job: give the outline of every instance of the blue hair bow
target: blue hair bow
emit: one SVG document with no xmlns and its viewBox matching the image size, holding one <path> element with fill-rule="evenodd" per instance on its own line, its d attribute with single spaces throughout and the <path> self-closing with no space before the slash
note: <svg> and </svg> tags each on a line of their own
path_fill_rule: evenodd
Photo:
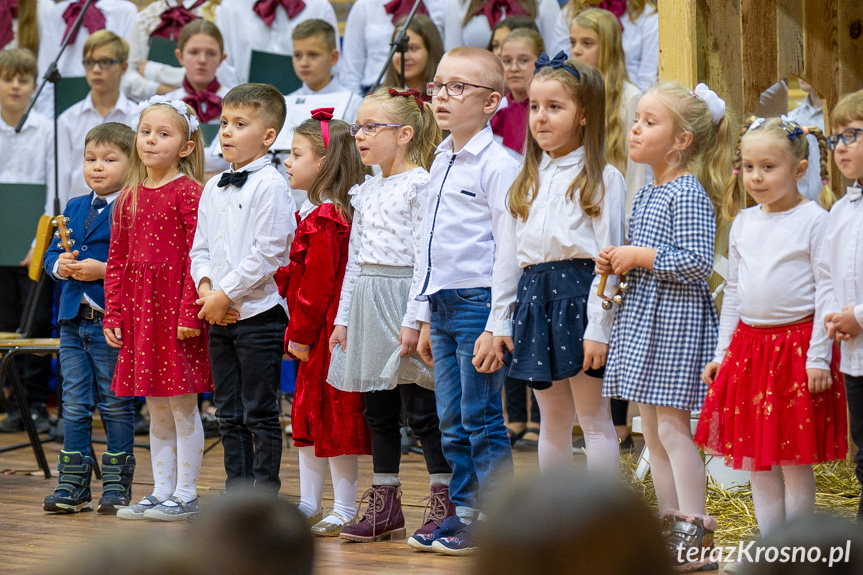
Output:
<svg viewBox="0 0 863 575">
<path fill-rule="evenodd" d="M 560 51 L 554 58 L 550 59 L 548 55 L 543 52 L 535 63 L 535 69 L 534 74 L 538 73 L 542 68 L 549 67 L 562 69 L 568 72 L 574 76 L 579 80 L 581 80 L 581 76 L 577 69 L 576 69 L 563 63 L 569 58 L 564 51 Z"/>
</svg>

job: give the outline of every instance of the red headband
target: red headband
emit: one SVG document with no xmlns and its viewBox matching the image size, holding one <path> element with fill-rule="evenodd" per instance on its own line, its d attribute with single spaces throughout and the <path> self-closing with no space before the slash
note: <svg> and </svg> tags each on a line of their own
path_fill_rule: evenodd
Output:
<svg viewBox="0 0 863 575">
<path fill-rule="evenodd" d="M 329 132 L 328 121 L 332 119 L 334 108 L 319 108 L 311 111 L 311 118 L 320 121 L 323 140 L 325 151 L 328 149 L 329 139 Z"/>
<path fill-rule="evenodd" d="M 388 89 L 389 94 L 393 96 L 412 97 L 415 101 L 419 109 L 422 111 L 424 106 L 424 103 L 422 99 L 422 95 L 420 91 L 413 89 L 409 89 L 404 91 L 400 91 L 393 88 Z"/>
</svg>

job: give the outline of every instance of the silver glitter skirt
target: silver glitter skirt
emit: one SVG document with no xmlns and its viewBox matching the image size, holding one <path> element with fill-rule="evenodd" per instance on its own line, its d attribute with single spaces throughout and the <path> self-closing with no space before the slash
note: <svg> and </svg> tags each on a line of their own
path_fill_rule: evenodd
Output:
<svg viewBox="0 0 863 575">
<path fill-rule="evenodd" d="M 327 382 L 341 391 L 358 392 L 376 391 L 392 389 L 401 384 L 415 383 L 427 389 L 434 389 L 433 373 L 416 352 L 408 357 L 400 357 L 401 348 L 398 342 L 402 321 L 407 307 L 413 269 L 409 267 L 397 267 L 367 264 L 363 265 L 352 295 L 348 323 L 347 350 L 343 352 L 340 345 L 333 349 Z"/>
</svg>

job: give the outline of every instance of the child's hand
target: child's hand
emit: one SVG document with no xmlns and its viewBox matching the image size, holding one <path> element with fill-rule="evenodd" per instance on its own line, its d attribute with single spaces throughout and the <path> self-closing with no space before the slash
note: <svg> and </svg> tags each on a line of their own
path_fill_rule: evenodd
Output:
<svg viewBox="0 0 863 575">
<path fill-rule="evenodd" d="M 346 351 L 346 345 L 347 327 L 342 325 L 335 325 L 334 330 L 329 339 L 329 349 L 331 353 L 336 346 L 337 345 L 341 345 L 342 351 Z"/>
<path fill-rule="evenodd" d="M 198 319 L 203 319 L 212 325 L 222 320 L 225 316 L 232 301 L 220 290 L 199 299 L 194 303 L 203 307 L 198 314 Z"/>
<path fill-rule="evenodd" d="M 94 281 L 104 279 L 106 272 L 106 263 L 95 259 L 91 258 L 74 262 L 66 265 L 67 270 L 71 271 L 71 278 L 80 281 Z"/>
<path fill-rule="evenodd" d="M 225 326 L 231 324 L 237 323 L 240 317 L 239 312 L 229 307 L 226 312 L 222 319 L 216 325 Z"/>
<path fill-rule="evenodd" d="M 854 313 L 854 306 L 845 306 L 840 313 L 832 314 L 831 324 L 833 329 L 828 326 L 828 336 L 832 330 L 837 341 L 848 341 L 856 337 L 863 331 L 863 327 L 858 323 Z"/>
<path fill-rule="evenodd" d="M 419 339 L 419 330 L 403 326 L 400 330 L 399 339 L 399 343 L 401 346 L 401 357 L 406 357 L 416 352 Z"/>
<path fill-rule="evenodd" d="M 583 342 L 584 356 L 583 369 L 599 369 L 606 364 L 608 353 L 608 344 L 585 339 Z"/>
<path fill-rule="evenodd" d="M 122 348 L 122 333 L 121 328 L 104 328 L 103 333 L 109 346 L 116 348 Z"/>
<path fill-rule="evenodd" d="M 498 369 L 503 365 L 501 360 L 496 357 L 494 346 L 494 339 L 493 334 L 489 331 L 484 331 L 478 338 L 475 343 L 472 363 L 479 373 L 492 373 Z"/>
<path fill-rule="evenodd" d="M 289 354 L 301 361 L 305 362 L 309 361 L 311 345 L 307 345 L 299 343 L 293 341 L 289 341 L 288 348 L 287 350 Z"/>
<path fill-rule="evenodd" d="M 824 320 L 824 326 L 827 332 L 827 335 L 830 340 L 836 340 L 836 328 L 834 323 L 835 319 L 838 314 L 834 313 L 830 313 L 825 315 Z"/>
<path fill-rule="evenodd" d="M 430 324 L 423 322 L 421 326 L 417 348 L 417 351 L 425 363 L 431 367 L 434 367 L 434 360 L 430 340 Z"/>
<path fill-rule="evenodd" d="M 177 336 L 178 340 L 183 340 L 188 338 L 197 337 L 201 335 L 201 330 L 189 328 L 178 326 L 177 331 Z"/>
<path fill-rule="evenodd" d="M 701 378 L 703 382 L 707 385 L 711 385 L 715 379 L 717 374 L 720 368 L 720 364 L 716 362 L 711 362 L 706 365 L 703 371 Z"/>
<path fill-rule="evenodd" d="M 610 254 L 615 248 L 612 246 L 601 249 L 595 261 L 595 273 L 599 275 L 608 275 L 613 273 L 610 261 Z"/>
<path fill-rule="evenodd" d="M 642 267 L 648 269 L 652 269 L 654 259 L 657 251 L 651 248 L 635 246 L 619 246 L 610 252 L 608 258 L 611 264 L 612 272 L 616 275 L 624 274 L 637 267 Z"/>
<path fill-rule="evenodd" d="M 827 390 L 832 386 L 833 382 L 830 371 L 821 369 L 812 368 L 806 370 L 808 382 L 808 388 L 811 393 L 820 393 Z"/>
<path fill-rule="evenodd" d="M 503 363 L 503 358 L 507 352 L 512 352 L 514 349 L 514 342 L 511 336 L 495 336 L 493 339 L 493 347 L 496 358 Z"/>
<path fill-rule="evenodd" d="M 67 278 L 71 276 L 73 272 L 69 267 L 69 265 L 75 263 L 79 254 L 78 249 L 70 253 L 64 252 L 59 255 L 58 260 L 57 275 L 63 278 Z"/>
</svg>

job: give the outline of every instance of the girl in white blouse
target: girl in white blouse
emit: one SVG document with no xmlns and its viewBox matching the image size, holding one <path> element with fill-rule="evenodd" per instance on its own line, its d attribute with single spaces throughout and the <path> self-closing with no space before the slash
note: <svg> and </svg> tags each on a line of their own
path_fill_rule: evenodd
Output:
<svg viewBox="0 0 863 575">
<path fill-rule="evenodd" d="M 815 484 L 812 464 L 845 458 L 847 428 L 844 383 L 839 371 L 838 349 L 829 339 L 822 321 L 813 321 L 813 316 L 823 317 L 815 294 L 826 287 L 818 282 L 818 266 L 828 215 L 817 203 L 808 201 L 799 193 L 797 183 L 806 174 L 808 151 L 807 135 L 810 131 L 784 118 L 752 119 L 741 140 L 725 204 L 725 217 L 734 219 L 729 238 L 729 271 L 720 320 L 719 339 L 714 360 L 705 367 L 702 378 L 710 387 L 703 405 L 695 441 L 710 453 L 721 455 L 736 469 L 751 470 L 753 500 L 761 535 L 771 533 L 788 520 L 814 512 Z M 827 182 L 824 136 L 813 128 L 822 150 L 823 182 Z M 738 182 L 739 171 L 747 194 L 744 198 Z M 743 204 L 757 204 L 736 214 Z"/>
<path fill-rule="evenodd" d="M 334 352 L 328 382 L 341 391 L 363 392 L 366 422 L 371 432 L 374 475 L 366 514 L 359 523 L 342 528 L 342 539 L 367 542 L 406 536 L 399 477 L 400 449 L 400 414 L 404 405 L 409 425 L 421 441 L 431 484 L 428 519 L 417 533 L 427 534 L 454 511 L 448 489 L 451 470 L 442 452 L 432 373 L 416 353 L 419 334 L 416 318 L 418 303 L 415 298 L 421 271 L 415 264 L 417 252 L 422 249 L 421 222 L 426 212 L 430 166 L 441 134 L 430 109 L 417 90 L 402 91 L 383 87 L 365 98 L 358 112 L 358 123 L 351 128 L 364 164 L 380 166 L 381 173 L 351 191 L 354 212 L 347 266 L 330 345 Z"/>
<path fill-rule="evenodd" d="M 589 468 L 609 474 L 617 472 L 619 453 L 607 398 L 601 397 L 602 377 L 614 311 L 604 309 L 597 293 L 599 278 L 594 276 L 594 260 L 602 245 L 623 243 L 625 186 L 622 174 L 605 160 L 604 81 L 597 68 L 568 59 L 561 53 L 551 61 L 544 53 L 536 65 L 547 64 L 538 69 L 529 86 L 529 128 L 524 165 L 510 190 L 508 231 L 503 236 L 495 262 L 492 293 L 495 345 L 499 358 L 509 365 L 508 377 L 525 380 L 534 388 L 542 419 L 539 446 L 540 471 L 572 466 L 572 429 L 576 415 L 585 435 Z"/>
</svg>

